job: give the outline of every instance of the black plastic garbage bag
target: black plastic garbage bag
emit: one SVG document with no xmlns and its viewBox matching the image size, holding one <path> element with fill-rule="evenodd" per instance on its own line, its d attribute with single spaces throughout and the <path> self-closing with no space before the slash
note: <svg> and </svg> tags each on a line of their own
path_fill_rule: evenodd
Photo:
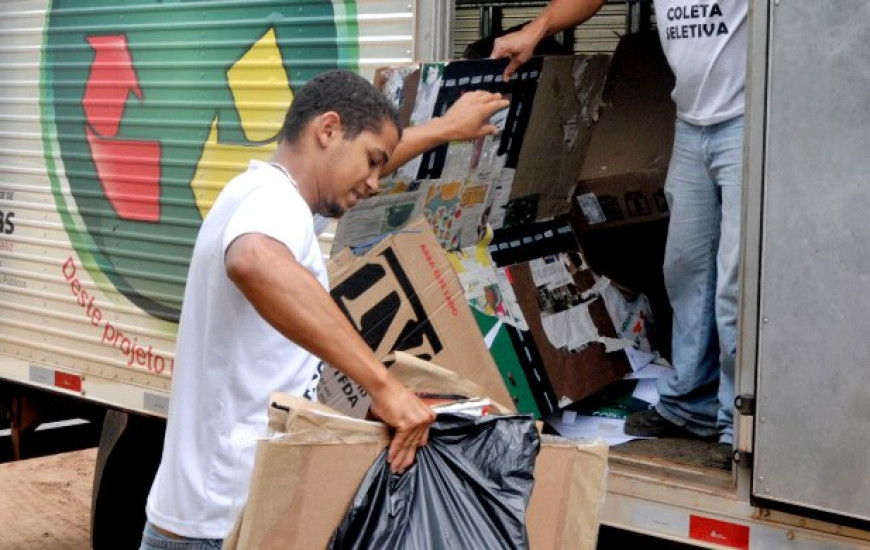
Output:
<svg viewBox="0 0 870 550">
<path fill-rule="evenodd" d="M 533 470 L 540 443 L 533 419 L 528 416 L 491 416 L 478 418 L 453 414 L 440 414 L 432 426 L 428 445 L 418 450 L 416 463 L 403 474 L 392 474 L 386 461 L 386 450 L 380 454 L 364 479 L 345 518 L 332 537 L 329 549 L 470 549 L 529 548 L 524 517 L 534 483 Z"/>
</svg>

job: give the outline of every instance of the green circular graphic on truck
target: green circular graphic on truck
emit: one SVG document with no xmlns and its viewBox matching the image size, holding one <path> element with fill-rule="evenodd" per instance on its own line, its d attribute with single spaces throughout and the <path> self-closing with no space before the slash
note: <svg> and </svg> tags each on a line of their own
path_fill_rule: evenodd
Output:
<svg viewBox="0 0 870 550">
<path fill-rule="evenodd" d="M 353 20 L 353 1 L 289 1 L 243 2 L 236 0 L 201 2 L 146 0 L 123 2 L 103 0 L 53 0 L 47 17 L 42 64 L 43 134 L 53 194 L 67 232 L 83 266 L 150 315 L 167 320 L 178 319 L 192 247 L 203 217 L 226 182 L 244 169 L 251 158 L 267 158 L 273 149 L 294 89 L 321 71 L 337 67 L 356 68 L 355 27 L 335 21 Z"/>
</svg>

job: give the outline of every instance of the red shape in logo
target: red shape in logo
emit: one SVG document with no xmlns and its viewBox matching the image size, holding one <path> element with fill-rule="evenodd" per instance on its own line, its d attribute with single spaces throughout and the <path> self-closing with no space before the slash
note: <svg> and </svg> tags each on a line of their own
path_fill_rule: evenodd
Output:
<svg viewBox="0 0 870 550">
<path fill-rule="evenodd" d="M 99 180 L 108 199 L 121 219 L 158 222 L 160 213 L 160 170 L 161 146 L 159 141 L 124 140 L 115 138 L 119 130 L 127 99 L 132 91 L 140 101 L 144 100 L 128 47 L 125 35 L 88 36 L 88 41 L 95 51 L 95 56 L 86 86 L 82 102 L 87 122 L 85 129 Z"/>
</svg>

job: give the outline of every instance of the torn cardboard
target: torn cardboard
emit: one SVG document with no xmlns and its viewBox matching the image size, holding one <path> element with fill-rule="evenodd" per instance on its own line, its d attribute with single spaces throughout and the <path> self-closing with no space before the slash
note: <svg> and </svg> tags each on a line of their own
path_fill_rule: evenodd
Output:
<svg viewBox="0 0 870 550">
<path fill-rule="evenodd" d="M 673 143 L 675 107 L 670 95 L 674 84 L 674 78 L 661 47 L 657 34 L 653 32 L 626 36 L 621 39 L 611 62 L 603 95 L 607 105 L 592 131 L 586 155 L 573 197 L 572 208 L 577 232 L 597 230 L 637 223 L 668 219 L 669 211 L 663 190 Z"/>
<path fill-rule="evenodd" d="M 653 320 L 649 304 L 643 296 L 633 294 L 630 300 L 609 280 L 590 269 L 566 219 L 499 230 L 487 247 L 469 249 L 450 255 L 460 267 L 460 276 L 486 342 L 520 411 L 544 417 L 569 402 L 584 398 L 632 370 L 630 347 L 652 353 L 647 335 Z M 487 293 L 481 291 L 493 286 L 497 288 Z"/>
<path fill-rule="evenodd" d="M 546 220 L 570 211 L 569 199 L 583 164 L 600 106 L 600 97 L 609 60 L 607 56 L 559 56 L 544 58 L 543 68 L 516 167 L 516 172 L 510 195 L 512 201 L 534 198 L 537 204 L 532 219 L 516 219 L 517 223 L 524 221 Z"/>
<path fill-rule="evenodd" d="M 495 401 L 512 408 L 513 403 L 473 318 L 458 280 L 444 253 L 424 220 L 419 219 L 403 231 L 387 237 L 363 256 L 354 256 L 346 250 L 331 260 L 328 266 L 332 297 L 379 359 L 384 360 L 396 351 L 403 351 L 419 358 L 433 362 L 480 386 Z M 333 368 L 326 365 L 318 391 L 320 401 L 348 416 L 359 418 L 365 417 L 371 402 L 364 389 Z"/>
<path fill-rule="evenodd" d="M 621 351 L 626 345 L 619 343 L 619 337 L 602 298 L 598 294 L 583 295 L 596 283 L 589 269 L 578 269 L 570 274 L 574 286 L 555 296 L 542 290 L 534 279 L 532 262 L 526 262 L 509 267 L 514 290 L 529 326 L 532 342 L 540 358 L 540 368 L 549 380 L 553 393 L 549 400 L 555 400 L 557 407 L 589 396 L 613 381 L 620 379 L 631 371 L 627 356 Z M 553 257 L 553 261 L 561 263 L 564 257 Z"/>
</svg>

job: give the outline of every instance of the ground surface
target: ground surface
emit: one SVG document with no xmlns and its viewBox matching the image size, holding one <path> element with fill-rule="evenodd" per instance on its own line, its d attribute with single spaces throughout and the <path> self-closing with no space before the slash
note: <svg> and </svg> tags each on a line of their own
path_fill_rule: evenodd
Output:
<svg viewBox="0 0 870 550">
<path fill-rule="evenodd" d="M 89 526 L 93 474 L 97 450 L 93 448 L 0 464 L 0 543 L 0 548 L 28 550 L 35 549 L 50 550 L 85 549 L 90 547 Z"/>
</svg>

